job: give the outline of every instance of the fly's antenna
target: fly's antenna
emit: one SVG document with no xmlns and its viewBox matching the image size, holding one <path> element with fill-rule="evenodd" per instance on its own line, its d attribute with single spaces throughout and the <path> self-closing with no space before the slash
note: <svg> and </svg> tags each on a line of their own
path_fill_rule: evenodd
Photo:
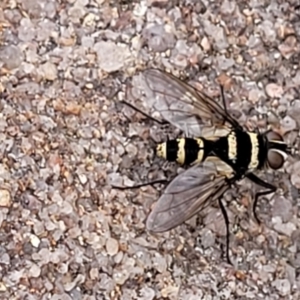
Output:
<svg viewBox="0 0 300 300">
<path fill-rule="evenodd" d="M 299 137 L 296 137 L 295 140 L 292 141 L 288 139 L 287 140 L 286 144 L 287 144 L 285 149 L 284 151 L 291 156 L 296 157 L 297 157 L 298 160 L 300 155 L 299 148 L 299 144 L 300 140 Z M 289 132 L 290 133 L 296 133 L 298 136 L 298 130 L 296 129 L 294 129 Z M 286 135 L 285 133 L 284 135 Z"/>
</svg>

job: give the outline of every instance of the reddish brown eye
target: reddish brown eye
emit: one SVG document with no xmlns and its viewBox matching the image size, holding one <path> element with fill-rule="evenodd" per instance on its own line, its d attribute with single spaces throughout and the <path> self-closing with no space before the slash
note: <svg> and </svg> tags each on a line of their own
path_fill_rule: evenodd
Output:
<svg viewBox="0 0 300 300">
<path fill-rule="evenodd" d="M 284 159 L 285 160 L 282 154 L 281 154 L 277 151 L 272 149 L 268 151 L 268 156 L 267 156 L 269 167 L 275 170 L 276 170 L 282 167 L 284 163 Z"/>
</svg>

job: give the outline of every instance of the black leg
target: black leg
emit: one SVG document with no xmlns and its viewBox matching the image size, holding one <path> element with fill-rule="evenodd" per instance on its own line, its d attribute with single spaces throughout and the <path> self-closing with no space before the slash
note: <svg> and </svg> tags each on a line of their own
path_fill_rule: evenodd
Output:
<svg viewBox="0 0 300 300">
<path fill-rule="evenodd" d="M 233 118 L 231 116 L 228 112 L 225 99 L 224 88 L 221 84 L 220 86 L 221 96 L 224 110 L 226 115 L 226 120 L 224 120 L 223 125 L 225 124 L 225 121 L 227 121 L 235 127 L 236 129 L 243 130 L 243 129 L 237 121 Z"/>
<path fill-rule="evenodd" d="M 220 85 L 221 96 L 224 109 L 224 110 L 227 116 L 228 115 L 229 115 L 228 113 L 226 104 L 225 99 L 224 89 L 223 85 Z"/>
<path fill-rule="evenodd" d="M 161 121 L 154 118 L 137 108 L 133 105 L 130 103 L 123 100 L 119 102 L 122 103 L 128 106 L 137 112 L 138 112 L 147 118 L 161 125 L 163 125 L 170 124 L 166 121 Z"/>
<path fill-rule="evenodd" d="M 169 180 L 163 179 L 159 179 L 161 180 L 157 180 L 141 184 L 135 185 L 131 187 L 121 186 L 117 186 L 111 185 L 112 187 L 113 188 L 121 190 L 133 189 L 140 188 L 145 186 L 152 185 L 160 183 L 164 183 L 165 184 L 169 182 Z"/>
<path fill-rule="evenodd" d="M 230 262 L 229 251 L 230 238 L 229 223 L 229 219 L 225 208 L 222 202 L 221 198 L 218 199 L 219 205 L 220 207 L 225 221 L 226 229 L 226 251 L 225 251 L 227 262 L 232 265 L 231 260 Z"/>
<path fill-rule="evenodd" d="M 250 173 L 246 175 L 246 177 L 258 185 L 259 185 L 267 189 L 266 191 L 256 193 L 253 205 L 253 214 L 258 224 L 260 224 L 261 223 L 256 213 L 256 208 L 258 200 L 258 198 L 262 196 L 267 195 L 276 191 L 276 187 L 273 185 L 269 183 L 264 181 L 252 173 Z"/>
<path fill-rule="evenodd" d="M 225 113 L 228 117 L 229 114 L 228 113 L 225 99 L 224 88 L 221 84 L 220 87 L 220 91 L 222 100 L 223 106 Z M 223 125 L 225 125 L 225 121 L 226 121 L 224 118 Z"/>
<path fill-rule="evenodd" d="M 222 213 L 224 218 L 226 229 L 226 248 L 225 253 L 227 262 L 232 265 L 233 265 L 230 259 L 229 253 L 230 239 L 230 231 L 229 224 L 230 224 L 227 212 L 221 199 L 222 199 L 223 194 L 233 184 L 242 177 L 238 174 L 235 175 L 235 176 L 231 178 L 226 180 L 227 182 L 227 188 L 224 190 L 219 189 L 219 191 L 217 191 L 222 193 L 222 195 L 218 198 L 218 202 Z"/>
</svg>

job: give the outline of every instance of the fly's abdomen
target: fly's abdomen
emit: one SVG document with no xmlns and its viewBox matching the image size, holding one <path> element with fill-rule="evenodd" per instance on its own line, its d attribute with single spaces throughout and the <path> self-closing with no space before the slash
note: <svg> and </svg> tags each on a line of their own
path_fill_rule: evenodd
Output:
<svg viewBox="0 0 300 300">
<path fill-rule="evenodd" d="M 208 141 L 202 138 L 178 138 L 180 139 L 171 140 L 157 145 L 156 152 L 158 156 L 163 158 L 171 162 L 174 161 L 182 165 L 188 165 L 196 163 L 199 163 L 203 161 L 207 155 L 209 151 L 208 146 Z"/>
</svg>

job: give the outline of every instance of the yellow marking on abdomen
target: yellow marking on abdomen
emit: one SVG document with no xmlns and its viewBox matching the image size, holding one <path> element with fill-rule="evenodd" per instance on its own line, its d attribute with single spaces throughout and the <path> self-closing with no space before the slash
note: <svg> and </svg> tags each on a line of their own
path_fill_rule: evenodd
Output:
<svg viewBox="0 0 300 300">
<path fill-rule="evenodd" d="M 228 137 L 228 158 L 233 161 L 237 159 L 237 141 L 235 132 L 231 132 Z"/>
<path fill-rule="evenodd" d="M 258 160 L 259 150 L 259 146 L 258 135 L 255 133 L 248 132 L 249 137 L 250 137 L 252 149 L 251 150 L 251 159 L 248 168 L 249 170 L 253 170 L 257 168 L 259 164 L 259 158 Z"/>
<path fill-rule="evenodd" d="M 184 164 L 185 160 L 185 139 L 183 138 L 179 139 L 177 139 L 178 145 L 177 159 L 175 160 L 180 164 Z"/>
<path fill-rule="evenodd" d="M 164 142 L 159 144 L 158 144 L 156 148 L 156 154 L 157 156 L 162 158 L 167 159 L 167 149 L 166 142 Z"/>
<path fill-rule="evenodd" d="M 204 143 L 202 139 L 200 138 L 195 138 L 196 142 L 197 141 L 199 148 L 197 159 L 193 162 L 193 164 L 200 163 L 203 161 L 204 153 Z"/>
</svg>

